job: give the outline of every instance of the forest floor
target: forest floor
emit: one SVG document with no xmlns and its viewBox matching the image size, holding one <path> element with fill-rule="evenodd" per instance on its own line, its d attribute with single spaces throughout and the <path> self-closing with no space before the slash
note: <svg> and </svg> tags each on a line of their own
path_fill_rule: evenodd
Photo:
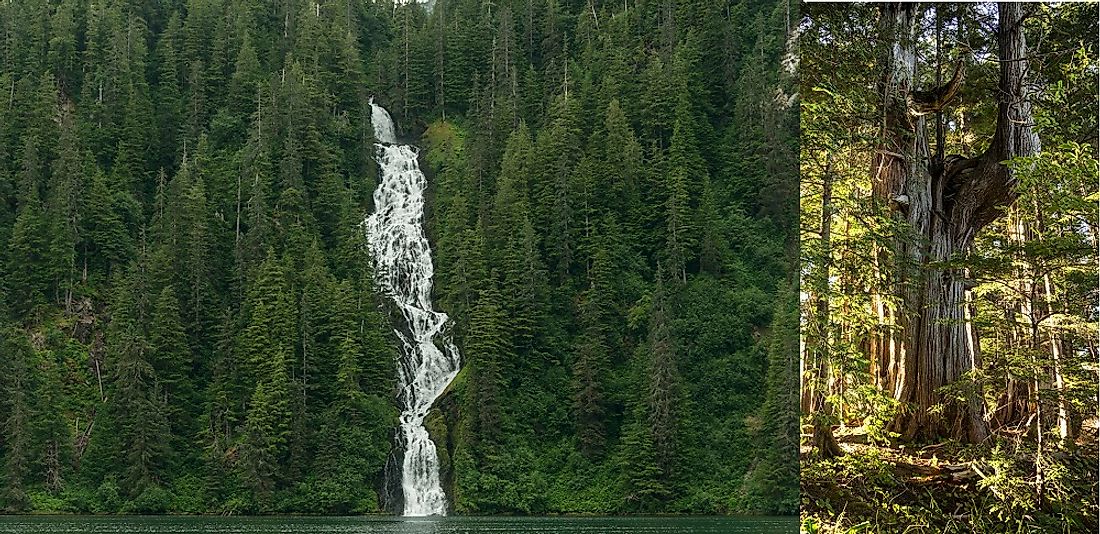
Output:
<svg viewBox="0 0 1100 534">
<path fill-rule="evenodd" d="M 1056 451 L 1048 451 L 1039 461 L 1042 467 L 1036 477 L 1035 443 L 1025 436 L 1002 432 L 983 445 L 966 446 L 950 441 L 925 446 L 874 441 L 863 427 L 837 429 L 836 436 L 845 455 L 827 461 L 804 445 L 801 450 L 801 512 L 803 533 L 912 532 L 1097 532 L 1098 451 L 1095 420 L 1084 427 L 1075 442 Z"/>
</svg>

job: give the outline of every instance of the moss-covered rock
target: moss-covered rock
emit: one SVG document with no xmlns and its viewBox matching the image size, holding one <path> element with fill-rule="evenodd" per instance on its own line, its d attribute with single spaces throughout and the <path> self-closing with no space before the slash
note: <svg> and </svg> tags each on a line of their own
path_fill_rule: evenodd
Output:
<svg viewBox="0 0 1100 534">
<path fill-rule="evenodd" d="M 431 439 L 435 445 L 440 466 L 440 478 L 442 484 L 451 479 L 452 465 L 451 456 L 448 445 L 450 440 L 448 425 L 442 412 L 437 408 L 431 410 L 426 417 L 424 425 Z M 443 489 L 447 491 L 446 484 Z"/>
<path fill-rule="evenodd" d="M 433 408 L 425 419 L 425 427 L 436 447 L 440 465 L 440 478 L 443 489 L 453 503 L 455 492 L 455 477 L 453 457 L 459 437 L 457 432 L 459 412 L 459 400 L 463 391 L 467 373 L 464 367 L 447 387 L 437 400 Z"/>
</svg>

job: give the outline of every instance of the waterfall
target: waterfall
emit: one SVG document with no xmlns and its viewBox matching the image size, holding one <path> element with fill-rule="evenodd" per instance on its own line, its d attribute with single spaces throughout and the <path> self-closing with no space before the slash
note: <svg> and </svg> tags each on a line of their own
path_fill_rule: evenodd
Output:
<svg viewBox="0 0 1100 534">
<path fill-rule="evenodd" d="M 457 374 L 460 364 L 460 356 L 447 331 L 449 320 L 447 314 L 433 310 L 431 299 L 433 268 L 430 248 L 422 229 L 426 180 L 417 163 L 418 150 L 413 146 L 397 144 L 393 122 L 386 110 L 372 101 L 372 121 L 376 139 L 376 160 L 380 168 L 381 180 L 374 193 L 374 212 L 364 222 L 369 248 L 374 260 L 374 276 L 379 289 L 391 298 L 404 320 L 403 328 L 394 329 L 402 345 L 398 365 L 400 421 L 398 440 L 404 454 L 401 466 L 401 484 L 404 500 L 403 514 L 407 516 L 445 515 L 447 503 L 440 481 L 439 462 L 435 447 L 423 423 L 433 403 Z"/>
<path fill-rule="evenodd" d="M 425 11 L 429 14 L 433 11 L 436 0 L 398 0 L 394 2 L 394 10 L 399 5 L 418 4 L 424 7 Z"/>
</svg>

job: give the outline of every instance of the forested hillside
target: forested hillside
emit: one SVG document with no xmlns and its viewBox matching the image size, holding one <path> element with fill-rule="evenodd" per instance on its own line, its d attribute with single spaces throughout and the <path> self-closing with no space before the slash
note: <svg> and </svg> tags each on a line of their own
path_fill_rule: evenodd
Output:
<svg viewBox="0 0 1100 534">
<path fill-rule="evenodd" d="M 987 3 L 807 5 L 804 18 L 802 134 L 803 412 L 813 437 L 803 448 L 802 491 L 804 529 L 816 532 L 910 532 L 1088 532 L 1097 530 L 1097 36 L 1097 4 Z"/>
<path fill-rule="evenodd" d="M 437 305 L 452 316 L 465 367 L 429 419 L 451 505 L 458 513 L 539 512 L 793 512 L 797 505 L 795 223 L 797 112 L 793 23 L 798 12 L 786 1 L 436 0 L 433 7 L 347 0 L 23 0 L 0 2 L 0 391 L 0 509 L 7 511 L 278 513 L 378 512 L 395 426 L 396 346 L 389 310 L 375 290 L 362 227 L 376 182 L 370 97 L 391 110 L 403 141 L 418 144 L 430 185 L 426 225 L 433 248 Z"/>
</svg>

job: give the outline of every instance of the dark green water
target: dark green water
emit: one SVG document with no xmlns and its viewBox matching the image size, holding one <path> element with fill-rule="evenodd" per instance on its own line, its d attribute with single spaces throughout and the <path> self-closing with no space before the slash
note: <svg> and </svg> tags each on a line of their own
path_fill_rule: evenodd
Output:
<svg viewBox="0 0 1100 534">
<path fill-rule="evenodd" d="M 728 517 L 490 517 L 405 518 L 383 517 L 234 517 L 138 516 L 120 517 L 90 516 L 0 516 L 0 533 L 27 534 L 97 533 L 128 534 L 135 533 L 168 534 L 345 534 L 368 533 L 417 534 L 466 534 L 497 533 L 546 534 L 555 533 L 578 534 L 615 534 L 638 533 L 644 534 L 793 533 L 798 531 L 797 517 L 732 518 Z"/>
</svg>

